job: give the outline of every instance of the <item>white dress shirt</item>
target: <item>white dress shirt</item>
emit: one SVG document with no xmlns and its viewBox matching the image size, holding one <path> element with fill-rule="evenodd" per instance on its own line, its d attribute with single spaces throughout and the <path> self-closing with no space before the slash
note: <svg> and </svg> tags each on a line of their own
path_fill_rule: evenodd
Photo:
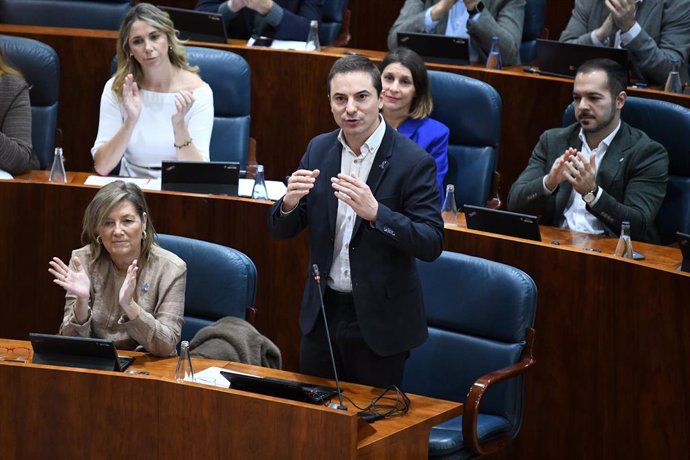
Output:
<svg viewBox="0 0 690 460">
<path fill-rule="evenodd" d="M 327 284 L 331 289 L 342 292 L 352 292 L 349 252 L 349 247 L 355 222 L 357 215 L 349 205 L 339 200 L 338 205 L 334 243 L 333 260 L 329 273 Z M 379 126 L 365 142 L 360 149 L 360 154 L 356 155 L 348 145 L 341 131 L 337 139 L 342 143 L 341 161 L 341 173 L 354 174 L 362 181 L 366 182 L 378 150 L 385 134 L 386 126 L 383 117 L 379 114 Z"/>
<path fill-rule="evenodd" d="M 573 188 L 564 212 L 564 218 L 561 227 L 567 228 L 572 230 L 595 234 L 604 234 L 604 226 L 597 218 L 586 209 L 586 204 L 580 194 Z M 619 120 L 617 127 L 604 139 L 599 144 L 595 149 L 590 149 L 582 130 L 580 130 L 579 137 L 582 142 L 581 152 L 587 162 L 593 153 L 595 157 L 596 171 L 598 171 L 600 164 L 610 145 L 620 128 L 621 124 Z M 593 206 L 598 201 L 603 191 L 600 186 L 598 192 L 592 204 Z"/>
</svg>

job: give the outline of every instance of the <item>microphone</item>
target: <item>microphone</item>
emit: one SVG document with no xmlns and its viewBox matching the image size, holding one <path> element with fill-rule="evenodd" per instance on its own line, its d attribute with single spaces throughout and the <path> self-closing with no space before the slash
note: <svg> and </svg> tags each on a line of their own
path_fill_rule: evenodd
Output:
<svg viewBox="0 0 690 460">
<path fill-rule="evenodd" d="M 313 278 L 317 285 L 323 318 L 326 331 L 327 339 L 336 385 L 336 387 L 339 399 L 339 404 L 333 403 L 328 404 L 329 408 L 341 410 L 347 410 L 347 407 L 343 403 L 342 390 L 339 382 L 330 335 L 321 288 L 320 281 L 320 274 L 318 264 L 312 264 L 313 274 Z"/>
</svg>

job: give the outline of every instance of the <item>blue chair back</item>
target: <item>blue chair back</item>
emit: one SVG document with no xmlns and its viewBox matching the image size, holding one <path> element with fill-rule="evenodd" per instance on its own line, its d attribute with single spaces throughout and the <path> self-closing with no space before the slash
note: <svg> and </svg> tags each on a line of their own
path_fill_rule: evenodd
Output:
<svg viewBox="0 0 690 460">
<path fill-rule="evenodd" d="M 246 169 L 248 156 L 250 123 L 250 95 L 251 91 L 249 66 L 245 59 L 233 52 L 202 47 L 186 46 L 188 60 L 191 65 L 199 67 L 201 77 L 211 88 L 213 92 L 214 108 L 214 120 L 210 146 L 210 161 L 232 161 L 239 162 L 241 169 Z M 115 56 L 111 63 L 111 74 L 115 72 L 117 64 Z M 116 167 L 113 171 L 117 172 L 120 167 Z"/>
<path fill-rule="evenodd" d="M 544 26 L 546 10 L 546 0 L 526 0 L 522 40 L 520 48 L 520 56 L 522 64 L 530 64 L 534 59 L 536 51 L 536 41 L 541 35 Z"/>
<path fill-rule="evenodd" d="M 434 103 L 434 108 L 431 117 L 445 124 L 450 130 L 448 153 L 449 164 L 445 184 L 455 184 L 457 206 L 460 207 L 465 204 L 484 206 L 489 196 L 493 173 L 496 169 L 500 136 L 500 122 L 502 105 L 500 96 L 494 88 L 486 83 L 466 76 L 433 70 L 428 72 L 431 91 Z"/>
<path fill-rule="evenodd" d="M 666 148 L 669 158 L 669 178 L 666 195 L 655 221 L 656 228 L 659 232 L 662 244 L 670 244 L 676 241 L 675 232 L 690 233 L 690 109 L 665 101 L 635 97 L 627 98 L 621 114 L 622 119 L 630 125 L 643 131 L 652 139 L 660 143 Z M 569 104 L 564 113 L 563 120 L 564 127 L 576 121 L 572 104 Z"/>
<path fill-rule="evenodd" d="M 0 47 L 5 58 L 13 67 L 19 70 L 30 87 L 30 95 L 32 118 L 32 146 L 39 160 L 41 169 L 49 168 L 52 163 L 57 120 L 60 66 L 58 56 L 54 49 L 48 45 L 32 39 L 12 36 L 0 36 Z"/>
<path fill-rule="evenodd" d="M 245 59 L 238 55 L 229 51 L 199 47 L 187 46 L 187 53 L 188 59 L 191 65 L 199 66 L 201 79 L 208 83 L 213 91 L 214 107 L 214 122 L 210 148 L 210 160 L 215 161 L 236 161 L 240 163 L 241 169 L 246 169 L 249 145 L 250 117 L 250 101 L 251 91 L 249 66 Z"/>
<path fill-rule="evenodd" d="M 182 330 L 182 340 L 190 340 L 200 329 L 213 323 L 218 319 L 228 316 L 238 317 L 243 319 L 247 318 L 247 309 L 254 307 L 257 283 L 257 272 L 253 261 L 243 253 L 235 249 L 204 241 L 166 234 L 158 234 L 158 242 L 161 247 L 175 254 L 187 263 L 187 276 L 185 300 L 185 323 Z"/>
<path fill-rule="evenodd" d="M 402 390 L 443 399 L 464 402 L 470 388 L 478 378 L 488 373 L 511 366 L 520 360 L 526 341 L 526 330 L 534 325 L 538 289 L 528 274 L 516 268 L 496 262 L 462 254 L 445 251 L 432 263 L 417 261 L 427 318 L 429 337 L 423 345 L 413 350 L 406 365 Z M 522 418 L 523 392 L 523 378 L 519 376 L 493 386 L 482 399 L 478 424 L 480 436 L 488 439 L 499 434 L 509 433 L 513 438 L 519 430 Z M 460 417 L 432 429 L 430 437 L 430 456 L 451 454 L 463 450 L 464 444 Z"/>
<path fill-rule="evenodd" d="M 321 45 L 328 45 L 333 44 L 338 37 L 343 21 L 344 12 L 348 5 L 348 0 L 324 0 L 322 11 L 322 20 L 319 26 L 319 38 Z"/>
<path fill-rule="evenodd" d="M 0 22 L 8 24 L 24 24 L 28 25 L 118 30 L 122 19 L 132 5 L 131 0 L 0 0 Z"/>
</svg>

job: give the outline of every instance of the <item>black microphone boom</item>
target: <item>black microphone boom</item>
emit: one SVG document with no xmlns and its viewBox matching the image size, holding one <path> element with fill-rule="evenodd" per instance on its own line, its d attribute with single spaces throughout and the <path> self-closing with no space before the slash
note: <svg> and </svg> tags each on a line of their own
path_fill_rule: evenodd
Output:
<svg viewBox="0 0 690 460">
<path fill-rule="evenodd" d="M 328 407 L 340 410 L 347 410 L 347 407 L 343 403 L 342 390 L 339 382 L 330 335 L 321 288 L 320 281 L 320 274 L 318 264 L 312 264 L 313 272 L 313 277 L 317 285 L 321 307 L 327 338 L 331 361 L 333 369 L 339 400 L 339 404 L 333 403 L 328 404 Z"/>
</svg>

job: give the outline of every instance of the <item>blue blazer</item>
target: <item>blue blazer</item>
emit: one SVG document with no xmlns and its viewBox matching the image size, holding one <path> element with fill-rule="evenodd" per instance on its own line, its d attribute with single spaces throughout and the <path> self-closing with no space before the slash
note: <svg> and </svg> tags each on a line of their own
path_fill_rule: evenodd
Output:
<svg viewBox="0 0 690 460">
<path fill-rule="evenodd" d="M 434 161 L 423 149 L 388 125 L 383 140 L 374 160 L 367 182 L 379 204 L 377 219 L 373 224 L 356 218 L 349 250 L 354 303 L 363 338 L 372 350 L 383 357 L 406 351 L 423 343 L 427 336 L 426 319 L 421 290 L 416 268 L 416 258 L 431 262 L 441 254 L 443 247 L 443 224 L 439 207 L 439 192 Z M 311 192 L 301 200 L 297 208 L 284 217 L 280 215 L 281 200 L 274 204 L 269 215 L 269 227 L 274 237 L 283 239 L 291 237 L 309 227 L 310 255 L 308 271 L 313 264 L 317 264 L 325 281 L 332 265 L 337 207 L 338 203 L 329 180 L 340 172 L 342 147 L 337 138 L 339 130 L 313 138 L 299 164 L 300 169 L 317 169 L 321 172 Z M 299 322 L 304 335 L 311 331 L 320 312 L 320 302 L 316 284 L 309 274 L 304 289 Z"/>
<path fill-rule="evenodd" d="M 273 27 L 264 21 L 262 16 L 258 15 L 255 11 L 248 8 L 241 9 L 234 17 L 224 0 L 199 0 L 195 8 L 196 10 L 222 13 L 224 15 L 229 38 L 247 39 L 253 35 L 260 35 L 282 40 L 289 40 L 306 41 L 311 20 L 317 20 L 321 24 L 323 0 L 275 0 L 273 1 L 283 9 L 283 19 L 277 27 Z"/>
<path fill-rule="evenodd" d="M 434 159 L 436 163 L 437 173 L 437 181 L 439 186 L 441 203 L 444 197 L 444 182 L 448 169 L 448 155 L 449 129 L 446 125 L 432 118 L 415 119 L 408 117 L 403 123 L 398 126 L 397 131 L 409 138 L 428 152 Z"/>
</svg>

